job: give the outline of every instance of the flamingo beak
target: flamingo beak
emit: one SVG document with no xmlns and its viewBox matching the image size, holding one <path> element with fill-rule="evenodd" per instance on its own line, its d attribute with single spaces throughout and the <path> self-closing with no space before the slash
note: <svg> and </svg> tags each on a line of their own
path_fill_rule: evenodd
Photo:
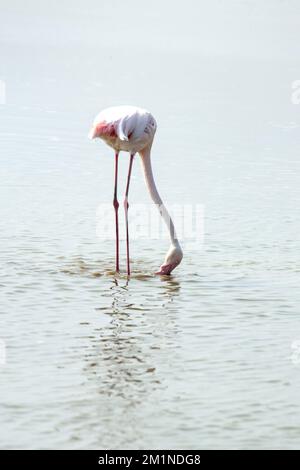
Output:
<svg viewBox="0 0 300 470">
<path fill-rule="evenodd" d="M 164 265 L 163 265 L 159 268 L 161 269 L 154 274 L 161 275 L 170 275 L 173 270 L 174 270 L 177 265 L 178 264 L 172 263 Z"/>
</svg>

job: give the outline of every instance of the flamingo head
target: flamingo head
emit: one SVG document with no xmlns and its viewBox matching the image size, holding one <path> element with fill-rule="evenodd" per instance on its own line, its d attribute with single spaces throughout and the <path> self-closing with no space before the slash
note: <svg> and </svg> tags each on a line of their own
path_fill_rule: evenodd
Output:
<svg viewBox="0 0 300 470">
<path fill-rule="evenodd" d="M 183 253 L 180 247 L 179 246 L 177 247 L 172 245 L 168 251 L 163 264 L 161 266 L 159 270 L 156 274 L 161 275 L 170 275 L 173 270 L 179 265 L 183 257 Z"/>
</svg>

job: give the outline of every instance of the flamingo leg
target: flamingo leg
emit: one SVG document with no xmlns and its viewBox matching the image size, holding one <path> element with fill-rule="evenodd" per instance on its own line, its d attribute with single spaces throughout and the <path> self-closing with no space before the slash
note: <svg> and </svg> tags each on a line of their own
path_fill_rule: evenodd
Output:
<svg viewBox="0 0 300 470">
<path fill-rule="evenodd" d="M 129 238 L 128 217 L 128 210 L 129 206 L 128 199 L 129 188 L 130 180 L 132 169 L 134 154 L 131 154 L 130 157 L 129 169 L 128 171 L 127 182 L 124 201 L 125 218 L 126 228 L 126 239 L 127 259 L 127 274 L 129 277 L 130 273 L 130 269 L 129 248 Z"/>
<path fill-rule="evenodd" d="M 115 217 L 116 237 L 116 272 L 119 272 L 119 230 L 118 215 L 119 203 L 117 198 L 117 194 L 118 174 L 118 161 L 119 153 L 120 152 L 116 151 L 115 156 L 115 172 L 114 191 L 114 195 L 113 204 L 115 211 Z"/>
</svg>

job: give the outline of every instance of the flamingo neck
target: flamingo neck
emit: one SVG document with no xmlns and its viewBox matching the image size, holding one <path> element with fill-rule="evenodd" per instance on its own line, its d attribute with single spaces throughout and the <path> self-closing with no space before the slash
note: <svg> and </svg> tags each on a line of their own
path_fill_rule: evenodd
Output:
<svg viewBox="0 0 300 470">
<path fill-rule="evenodd" d="M 154 179 L 152 170 L 151 159 L 151 145 L 140 152 L 141 159 L 145 182 L 151 197 L 153 201 L 157 206 L 160 213 L 168 229 L 171 242 L 172 246 L 177 248 L 181 248 L 177 237 L 173 221 L 162 201 L 157 189 Z"/>
</svg>

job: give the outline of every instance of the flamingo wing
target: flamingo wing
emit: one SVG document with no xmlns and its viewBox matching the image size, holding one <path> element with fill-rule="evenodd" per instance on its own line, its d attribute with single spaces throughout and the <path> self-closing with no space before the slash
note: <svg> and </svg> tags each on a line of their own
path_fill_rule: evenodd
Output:
<svg viewBox="0 0 300 470">
<path fill-rule="evenodd" d="M 138 117 L 139 117 L 137 112 L 133 112 L 135 113 L 127 114 L 123 115 L 116 123 L 116 132 L 118 136 L 121 141 L 128 141 L 132 134 L 137 130 L 138 124 Z"/>
</svg>

